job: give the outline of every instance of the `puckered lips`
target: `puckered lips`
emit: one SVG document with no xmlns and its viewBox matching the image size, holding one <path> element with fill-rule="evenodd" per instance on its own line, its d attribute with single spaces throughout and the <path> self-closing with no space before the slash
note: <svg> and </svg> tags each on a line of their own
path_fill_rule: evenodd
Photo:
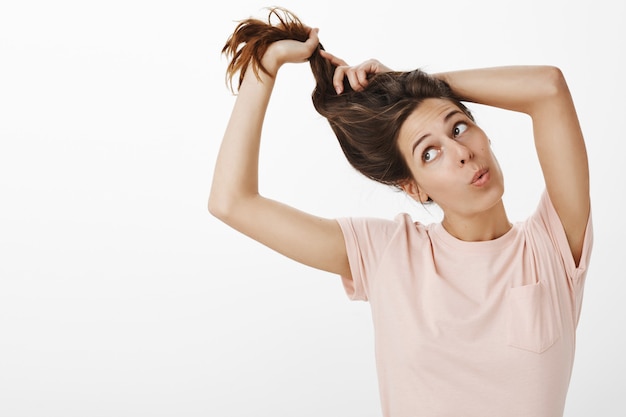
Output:
<svg viewBox="0 0 626 417">
<path fill-rule="evenodd" d="M 480 187 L 484 185 L 488 182 L 490 178 L 489 169 L 487 168 L 481 168 L 476 171 L 471 181 L 471 185 L 475 186 Z"/>
</svg>

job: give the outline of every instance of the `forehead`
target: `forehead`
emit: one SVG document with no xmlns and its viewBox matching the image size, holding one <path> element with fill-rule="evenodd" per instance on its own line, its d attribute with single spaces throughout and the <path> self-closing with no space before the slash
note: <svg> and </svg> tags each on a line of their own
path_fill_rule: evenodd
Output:
<svg viewBox="0 0 626 417">
<path fill-rule="evenodd" d="M 407 118 L 402 125 L 399 134 L 398 140 L 401 146 L 405 145 L 422 136 L 428 134 L 439 125 L 443 124 L 447 115 L 451 112 L 461 110 L 453 103 L 445 99 L 429 98 L 423 101 Z"/>
</svg>

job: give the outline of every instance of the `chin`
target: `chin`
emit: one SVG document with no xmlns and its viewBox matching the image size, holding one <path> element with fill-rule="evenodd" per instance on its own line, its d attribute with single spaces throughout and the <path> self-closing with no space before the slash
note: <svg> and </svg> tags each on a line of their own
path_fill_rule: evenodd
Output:
<svg viewBox="0 0 626 417">
<path fill-rule="evenodd" d="M 504 193 L 504 185 L 497 185 L 488 191 L 485 196 L 485 203 L 487 207 L 485 207 L 486 210 L 490 209 L 502 202 L 502 200 Z"/>
</svg>

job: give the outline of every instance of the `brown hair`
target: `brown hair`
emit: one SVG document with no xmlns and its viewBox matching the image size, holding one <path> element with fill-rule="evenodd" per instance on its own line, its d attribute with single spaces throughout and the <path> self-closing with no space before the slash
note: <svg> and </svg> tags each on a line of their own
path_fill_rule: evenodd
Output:
<svg viewBox="0 0 626 417">
<path fill-rule="evenodd" d="M 319 50 L 325 48 L 320 44 L 309 59 L 316 84 L 312 97 L 315 110 L 328 120 L 349 163 L 366 177 L 381 183 L 398 187 L 400 183 L 412 177 L 411 173 L 397 146 L 397 141 L 401 125 L 425 98 L 437 98 L 450 100 L 473 120 L 471 113 L 455 95 L 446 83 L 418 69 L 405 72 L 390 72 L 374 74 L 369 78 L 367 87 L 362 91 L 353 91 L 346 78 L 342 94 L 337 94 L 333 82 L 333 75 L 336 67 L 320 55 Z M 221 52 L 232 57 L 227 70 L 227 77 L 232 89 L 232 78 L 239 72 L 239 87 L 249 63 L 257 76 L 259 71 L 267 72 L 260 62 L 270 43 L 284 39 L 307 41 L 309 29 L 292 13 L 282 8 L 270 8 L 267 22 L 252 18 L 240 21 L 234 32 L 228 39 Z"/>
</svg>

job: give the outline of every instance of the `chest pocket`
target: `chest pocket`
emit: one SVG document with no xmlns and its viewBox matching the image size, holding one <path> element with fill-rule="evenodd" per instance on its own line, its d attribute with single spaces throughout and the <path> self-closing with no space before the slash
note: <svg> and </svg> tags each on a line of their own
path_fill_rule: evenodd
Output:
<svg viewBox="0 0 626 417">
<path fill-rule="evenodd" d="M 508 345 L 538 353 L 542 353 L 552 346 L 561 335 L 562 327 L 556 308 L 553 302 L 550 288 L 541 280 L 534 284 L 510 288 L 507 295 L 508 310 L 507 335 L 507 341 Z"/>
</svg>

